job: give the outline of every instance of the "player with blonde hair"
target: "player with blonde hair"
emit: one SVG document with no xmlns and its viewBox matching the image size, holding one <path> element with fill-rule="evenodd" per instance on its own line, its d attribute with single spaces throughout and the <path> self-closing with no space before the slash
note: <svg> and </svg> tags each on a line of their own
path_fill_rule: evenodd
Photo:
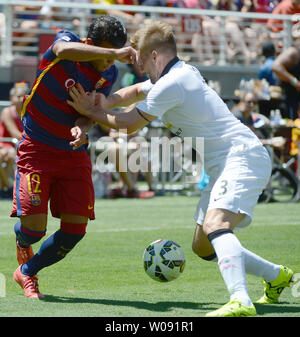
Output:
<svg viewBox="0 0 300 337">
<path fill-rule="evenodd" d="M 204 141 L 205 170 L 211 179 L 202 194 L 194 218 L 197 223 L 192 246 L 194 252 L 200 257 L 206 260 L 213 260 L 217 258 L 219 268 L 230 295 L 230 301 L 219 309 L 207 314 L 207 316 L 256 316 L 256 310 L 249 296 L 246 283 L 246 272 L 262 277 L 265 281 L 265 292 L 259 303 L 276 303 L 283 288 L 290 285 L 293 274 L 291 269 L 269 262 L 244 248 L 234 233 L 234 229 L 244 227 L 250 224 L 258 197 L 270 178 L 271 164 L 268 153 L 251 130 L 235 118 L 215 91 L 210 88 L 196 68 L 181 61 L 177 58 L 175 37 L 170 26 L 162 22 L 154 22 L 137 31 L 132 39 L 133 47 L 137 49 L 140 67 L 149 75 L 150 80 L 117 91 L 106 99 L 101 96 L 101 106 L 95 93 L 86 93 L 80 85 L 73 87 L 70 93 L 73 101 L 67 102 L 80 113 L 95 121 L 116 129 L 127 128 L 129 133 L 142 127 L 159 117 L 172 133 L 182 137 L 202 137 Z M 105 109 L 129 104 L 138 100 L 142 101 L 127 113 L 111 114 Z"/>
</svg>

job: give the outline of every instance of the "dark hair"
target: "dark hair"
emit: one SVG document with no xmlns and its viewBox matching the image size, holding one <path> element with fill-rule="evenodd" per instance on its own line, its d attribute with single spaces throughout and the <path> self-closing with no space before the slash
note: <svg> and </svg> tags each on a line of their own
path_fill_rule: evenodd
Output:
<svg viewBox="0 0 300 337">
<path fill-rule="evenodd" d="M 87 36 L 87 37 L 92 39 L 94 45 L 99 46 L 102 42 L 107 42 L 111 44 L 116 48 L 122 48 L 125 44 L 127 40 L 127 36 L 126 29 L 120 21 L 114 17 L 107 15 L 99 15 L 91 24 Z"/>
<path fill-rule="evenodd" d="M 263 56 L 267 57 L 274 56 L 276 52 L 275 47 L 273 43 L 274 42 L 268 41 L 264 43 L 263 42 L 262 48 L 262 52 Z"/>
</svg>

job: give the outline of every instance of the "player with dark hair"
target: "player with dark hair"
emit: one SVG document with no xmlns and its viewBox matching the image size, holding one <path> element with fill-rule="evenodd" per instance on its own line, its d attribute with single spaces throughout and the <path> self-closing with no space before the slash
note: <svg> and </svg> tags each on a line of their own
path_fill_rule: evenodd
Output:
<svg viewBox="0 0 300 337">
<path fill-rule="evenodd" d="M 63 259 L 85 235 L 88 219 L 94 219 L 94 192 L 91 176 L 91 164 L 85 145 L 77 145 L 85 136 L 86 129 L 82 123 L 82 117 L 65 102 L 69 99 L 69 90 L 77 81 L 88 91 L 95 90 L 107 96 L 117 78 L 118 70 L 114 64 L 115 60 L 127 63 L 135 62 L 136 52 L 132 47 L 123 47 L 127 39 L 126 30 L 116 18 L 108 16 L 99 16 L 91 25 L 87 38 L 83 40 L 69 31 L 60 31 L 56 36 L 54 42 L 45 53 L 41 61 L 33 87 L 24 101 L 21 116 L 24 127 L 24 133 L 18 147 L 15 178 L 13 206 L 11 216 L 20 218 L 14 228 L 16 235 L 18 267 L 14 274 L 14 279 L 23 288 L 25 297 L 44 297 L 39 291 L 36 274 L 42 269 Z M 60 218 L 60 228 L 43 242 L 38 252 L 34 255 L 32 245 L 46 235 L 48 204 L 49 199 L 52 216 Z"/>
<path fill-rule="evenodd" d="M 91 39 L 95 45 L 100 46 L 104 42 L 108 41 L 116 48 L 122 48 L 125 44 L 127 40 L 127 36 L 125 28 L 118 20 L 111 16 L 107 15 L 103 15 L 100 20 L 99 18 L 93 21 L 90 26 L 86 37 Z"/>
</svg>

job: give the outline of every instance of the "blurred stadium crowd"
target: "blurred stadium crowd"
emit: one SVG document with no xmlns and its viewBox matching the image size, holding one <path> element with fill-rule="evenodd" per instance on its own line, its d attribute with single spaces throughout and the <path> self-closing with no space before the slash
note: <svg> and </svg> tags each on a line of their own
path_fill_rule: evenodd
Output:
<svg viewBox="0 0 300 337">
<path fill-rule="evenodd" d="M 300 13 L 300 0 L 294 0 L 155 0 L 44 0 L 45 6 L 28 7 L 19 5 L 13 7 L 13 43 L 15 50 L 25 51 L 21 47 L 33 45 L 38 32 L 49 30 L 66 29 L 80 31 L 83 19 L 87 24 L 96 14 L 107 14 L 117 16 L 122 19 L 128 30 L 129 35 L 140 25 L 153 18 L 152 14 L 148 12 L 126 12 L 122 10 L 108 9 L 112 5 L 124 5 L 147 6 L 169 8 L 199 9 L 208 10 L 207 15 L 186 15 L 162 14 L 159 18 L 167 21 L 172 24 L 177 33 L 179 51 L 188 59 L 193 62 L 199 62 L 205 65 L 212 65 L 220 62 L 218 55 L 223 47 L 222 36 L 225 36 L 225 56 L 221 62 L 231 63 L 254 64 L 259 62 L 261 55 L 261 48 L 263 41 L 272 40 L 278 50 L 282 49 L 284 24 L 282 20 L 229 16 L 224 17 L 216 15 L 214 11 L 229 11 L 239 13 L 248 13 L 283 14 L 292 15 Z M 107 10 L 73 8 L 72 3 L 108 5 Z M 292 41 L 297 44 L 300 34 L 299 21 L 294 20 L 292 30 Z M 51 7 L 56 3 L 70 3 L 70 7 Z M 0 27 L 5 24 L 5 15 L 0 13 Z M 30 48 L 24 53 L 30 56 Z M 209 11 L 215 14 L 210 15 Z"/>
<path fill-rule="evenodd" d="M 280 81 L 272 70 L 272 65 L 276 57 L 284 51 L 283 38 L 284 23 L 280 20 L 260 18 L 251 19 L 231 16 L 205 15 L 200 16 L 184 15 L 180 17 L 170 14 L 161 14 L 158 18 L 169 22 L 179 32 L 177 36 L 179 53 L 184 60 L 207 66 L 220 66 L 220 50 L 222 46 L 221 35 L 226 36 L 224 64 L 260 65 L 259 72 L 255 80 L 246 82 L 242 79 L 239 87 L 236 92 L 236 100 L 230 108 L 237 117 L 255 131 L 255 125 L 266 121 L 270 124 L 272 110 L 281 110 L 279 125 L 289 128 L 289 136 L 280 141 L 265 141 L 266 135 L 258 135 L 266 145 L 273 146 L 284 161 L 284 153 L 291 153 L 292 140 L 290 136 L 292 128 L 300 128 L 297 110 L 292 116 L 280 104 L 284 98 Z M 217 11 L 231 11 L 243 13 L 265 13 L 293 15 L 300 12 L 300 0 L 108 0 L 45 0 L 45 6 L 27 7 L 22 5 L 14 6 L 13 17 L 13 45 L 16 51 L 15 56 L 36 56 L 38 52 L 30 47 L 37 45 L 38 32 L 49 31 L 55 32 L 62 29 L 72 30 L 80 35 L 83 17 L 88 24 L 93 17 L 100 14 L 108 14 L 121 18 L 128 30 L 129 35 L 138 27 L 153 18 L 148 12 L 127 12 L 115 9 L 109 9 L 110 5 L 127 5 L 184 8 Z M 22 97 L 27 94 L 30 88 L 27 83 L 19 82 L 14 84 L 9 98 L 11 105 L 1 111 L 0 132 L 1 141 L 0 146 L 0 198 L 11 198 L 12 192 L 14 160 L 16 155 L 16 140 L 20 138 L 22 127 L 19 118 Z M 98 185 L 98 196 L 149 198 L 157 193 L 151 175 L 144 175 L 142 179 L 147 183 L 147 193 L 139 193 L 136 184 L 139 178 L 139 174 L 121 173 L 116 177 L 96 174 L 94 182 Z M 145 79 L 134 67 L 130 67 L 121 80 L 121 85 L 126 86 Z M 113 130 L 94 129 L 90 136 L 92 141 L 104 136 L 116 137 L 116 144 L 120 144 L 122 137 L 114 135 Z M 292 44 L 296 46 L 300 45 L 300 21 L 294 20 L 291 33 Z M 72 3 L 108 4 L 107 10 L 73 8 Z M 258 101 L 276 100 L 275 106 L 263 111 Z M 3 32 L 6 19 L 2 10 L 0 16 L 0 27 Z M 298 155 L 298 139 L 300 135 L 297 134 L 292 155 Z M 70 7 L 52 7 L 56 2 L 70 3 Z M 116 182 L 114 190 L 107 187 L 112 181 Z M 119 163 L 113 163 L 117 168 Z M 127 193 L 128 189 L 134 193 Z"/>
</svg>

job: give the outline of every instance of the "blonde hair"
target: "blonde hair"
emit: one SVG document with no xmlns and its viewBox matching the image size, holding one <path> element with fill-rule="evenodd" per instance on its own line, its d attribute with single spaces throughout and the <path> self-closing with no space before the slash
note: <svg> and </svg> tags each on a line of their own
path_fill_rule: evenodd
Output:
<svg viewBox="0 0 300 337">
<path fill-rule="evenodd" d="M 172 26 L 164 22 L 160 21 L 156 21 L 148 24 L 144 27 L 140 29 L 134 34 L 130 40 L 131 46 L 142 54 L 146 55 L 150 54 L 154 50 L 158 50 L 156 51 L 171 53 L 175 55 L 177 54 L 176 42 L 174 34 L 172 30 Z"/>
</svg>

